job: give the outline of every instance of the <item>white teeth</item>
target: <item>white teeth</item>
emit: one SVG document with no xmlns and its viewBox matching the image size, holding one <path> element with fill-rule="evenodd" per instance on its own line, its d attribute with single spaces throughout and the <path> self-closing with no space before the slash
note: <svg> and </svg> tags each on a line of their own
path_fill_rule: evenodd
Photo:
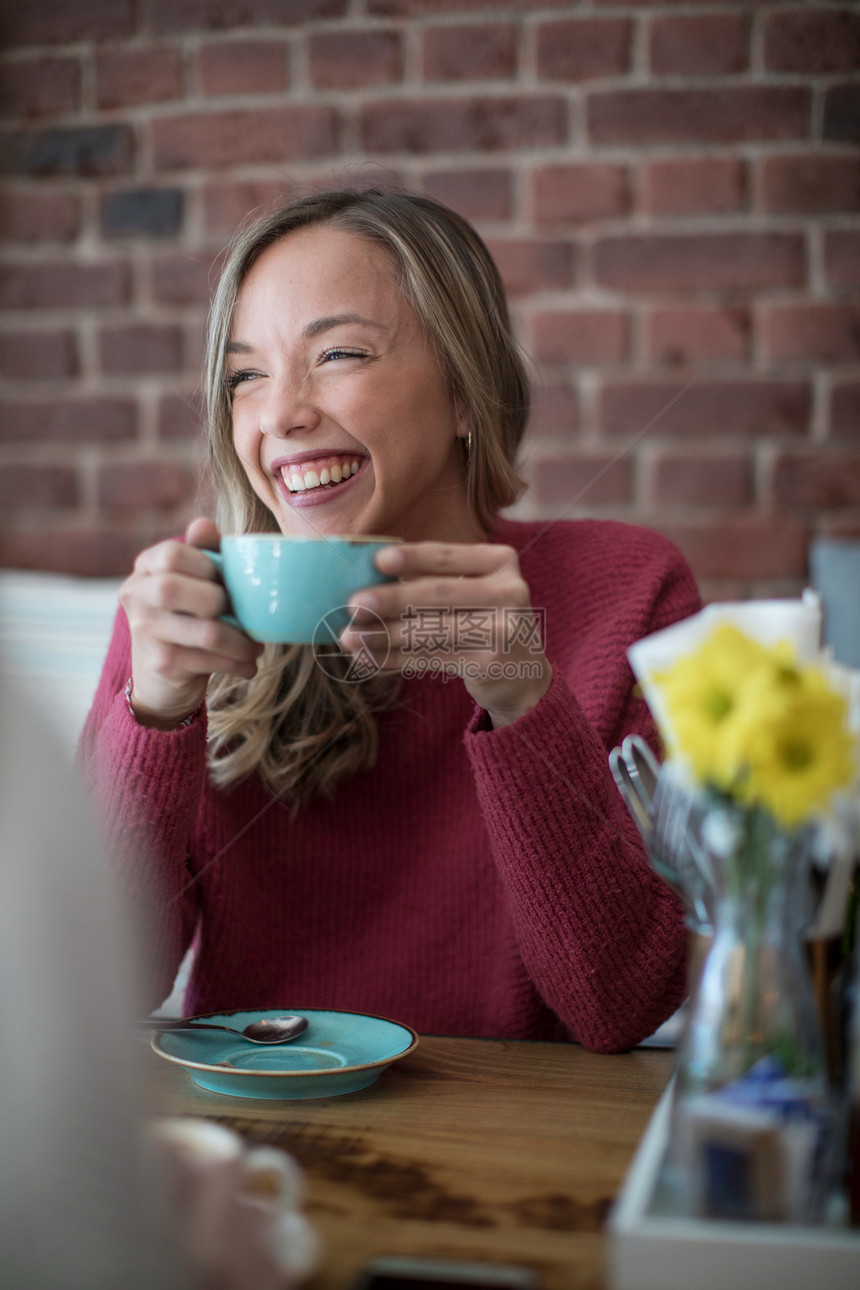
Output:
<svg viewBox="0 0 860 1290">
<path fill-rule="evenodd" d="M 292 492 L 308 491 L 332 483 L 336 484 L 348 479 L 359 471 L 359 461 L 354 459 L 351 463 L 347 461 L 328 467 L 324 467 L 318 472 L 311 468 L 302 475 L 296 471 L 290 475 L 282 474 L 288 490 Z"/>
</svg>

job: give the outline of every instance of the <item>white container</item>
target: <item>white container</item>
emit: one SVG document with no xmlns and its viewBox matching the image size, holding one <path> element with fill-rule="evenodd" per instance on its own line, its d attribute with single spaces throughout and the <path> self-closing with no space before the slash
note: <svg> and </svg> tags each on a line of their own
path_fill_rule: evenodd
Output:
<svg viewBox="0 0 860 1290">
<path fill-rule="evenodd" d="M 608 1220 L 609 1248 L 609 1285 L 612 1290 L 740 1290 L 758 1290 L 776 1285 L 781 1290 L 857 1290 L 860 1285 L 860 1229 L 834 1226 L 813 1227 L 694 1219 L 654 1212 L 655 1188 L 668 1144 L 671 1084 L 656 1108 Z"/>
</svg>

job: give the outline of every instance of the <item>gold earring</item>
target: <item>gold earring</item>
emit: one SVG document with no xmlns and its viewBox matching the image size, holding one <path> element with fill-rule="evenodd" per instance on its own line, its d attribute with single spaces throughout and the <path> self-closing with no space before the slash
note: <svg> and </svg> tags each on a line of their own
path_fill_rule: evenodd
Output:
<svg viewBox="0 0 860 1290">
<path fill-rule="evenodd" d="M 467 437 L 466 442 L 466 451 L 467 459 L 471 458 L 472 452 L 473 433 L 470 427 Z"/>
</svg>

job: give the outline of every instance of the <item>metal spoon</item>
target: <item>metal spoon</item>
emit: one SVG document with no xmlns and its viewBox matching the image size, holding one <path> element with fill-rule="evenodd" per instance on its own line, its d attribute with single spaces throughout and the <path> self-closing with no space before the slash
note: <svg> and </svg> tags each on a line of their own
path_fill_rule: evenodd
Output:
<svg viewBox="0 0 860 1290">
<path fill-rule="evenodd" d="M 138 1028 L 162 1032 L 197 1030 L 211 1030 L 224 1031 L 245 1039 L 252 1043 L 268 1045 L 287 1043 L 296 1038 L 308 1028 L 308 1019 L 299 1015 L 287 1015 L 287 1016 L 261 1020 L 253 1022 L 240 1031 L 230 1027 L 191 1020 L 163 1018 L 148 1018 L 137 1023 Z"/>
</svg>

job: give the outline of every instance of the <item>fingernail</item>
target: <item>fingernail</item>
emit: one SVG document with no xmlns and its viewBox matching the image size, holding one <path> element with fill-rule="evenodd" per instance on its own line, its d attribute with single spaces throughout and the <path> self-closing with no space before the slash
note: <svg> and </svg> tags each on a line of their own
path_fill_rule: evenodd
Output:
<svg viewBox="0 0 860 1290">
<path fill-rule="evenodd" d="M 349 607 L 353 609 L 366 609 L 377 613 L 379 606 L 379 602 L 377 597 L 371 590 L 363 590 L 349 599 Z"/>
<path fill-rule="evenodd" d="M 348 627 L 341 634 L 338 640 L 338 643 L 342 651 L 347 654 L 351 654 L 366 650 L 366 646 L 361 632 Z"/>
<path fill-rule="evenodd" d="M 382 572 L 396 573 L 403 568 L 405 561 L 404 555 L 398 546 L 392 545 L 381 549 L 376 556 L 376 566 Z"/>
</svg>

